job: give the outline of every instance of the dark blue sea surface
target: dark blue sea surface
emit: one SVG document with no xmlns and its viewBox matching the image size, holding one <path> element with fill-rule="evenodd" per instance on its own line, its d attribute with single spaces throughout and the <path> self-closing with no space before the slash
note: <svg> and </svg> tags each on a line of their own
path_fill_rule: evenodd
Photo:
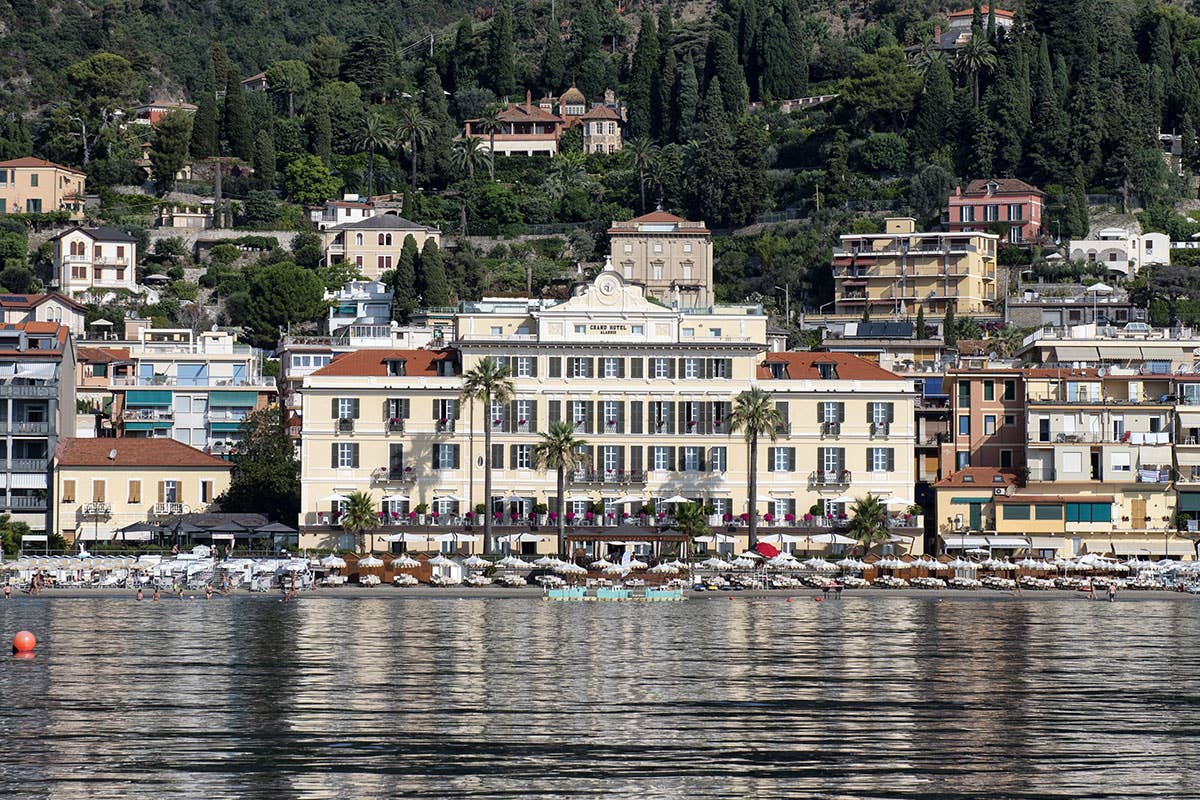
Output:
<svg viewBox="0 0 1200 800">
<path fill-rule="evenodd" d="M 546 603 L 539 599 L 459 599 L 450 595 L 407 599 L 307 597 L 291 604 L 261 597 L 137 603 L 126 597 L 26 598 L 0 603 L 0 635 L 28 628 L 40 639 L 36 659 L 0 659 L 0 788 L 4 797 L 57 798 L 618 798 L 977 798 L 1200 798 L 1200 603 L 1190 598 L 1093 603 L 1072 595 L 1003 598 L 860 595 L 817 604 L 812 598 L 696 599 L 681 603 Z"/>
</svg>

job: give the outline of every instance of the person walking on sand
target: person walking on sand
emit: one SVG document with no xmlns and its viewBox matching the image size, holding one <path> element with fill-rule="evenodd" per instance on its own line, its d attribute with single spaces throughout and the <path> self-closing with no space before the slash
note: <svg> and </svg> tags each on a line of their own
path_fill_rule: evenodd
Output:
<svg viewBox="0 0 1200 800">
<path fill-rule="evenodd" d="M 1117 588 L 1115 582 L 1110 582 L 1108 586 L 1108 596 L 1109 602 L 1115 602 L 1117 592 Z"/>
<path fill-rule="evenodd" d="M 211 585 L 205 585 L 205 594 L 206 600 L 212 600 L 213 590 Z"/>
</svg>

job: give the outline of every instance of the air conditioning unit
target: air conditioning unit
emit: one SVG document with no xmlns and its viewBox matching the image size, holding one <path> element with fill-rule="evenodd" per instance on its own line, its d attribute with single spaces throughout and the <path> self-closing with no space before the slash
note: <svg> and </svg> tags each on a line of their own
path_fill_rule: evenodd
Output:
<svg viewBox="0 0 1200 800">
<path fill-rule="evenodd" d="M 1007 495 L 1007 487 L 995 487 L 993 491 L 995 496 L 1003 496 Z"/>
</svg>

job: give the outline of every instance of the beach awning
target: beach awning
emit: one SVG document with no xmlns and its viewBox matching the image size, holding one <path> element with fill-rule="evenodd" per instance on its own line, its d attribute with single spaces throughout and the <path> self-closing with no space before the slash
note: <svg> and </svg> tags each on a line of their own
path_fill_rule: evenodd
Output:
<svg viewBox="0 0 1200 800">
<path fill-rule="evenodd" d="M 1093 554 L 1104 554 L 1113 552 L 1111 540 L 1106 539 L 1090 539 L 1084 541 L 1084 546 L 1087 552 Z"/>
<path fill-rule="evenodd" d="M 727 534 L 713 532 L 711 535 L 695 537 L 695 541 L 699 543 L 710 544 L 727 544 L 735 542 L 735 537 Z M 780 534 L 762 538 L 767 539 L 774 538 Z"/>
<path fill-rule="evenodd" d="M 981 535 L 942 535 L 941 537 L 946 549 L 986 548 L 988 545 L 987 538 Z"/>
<path fill-rule="evenodd" d="M 1098 352 L 1096 347 L 1064 346 L 1057 346 L 1054 348 L 1056 360 L 1061 362 L 1068 361 L 1093 361 L 1098 360 Z"/>
<path fill-rule="evenodd" d="M 986 504 L 992 502 L 993 498 L 992 494 L 984 497 L 952 497 L 949 501 L 953 504 Z"/>
<path fill-rule="evenodd" d="M 76 529 L 75 541 L 108 541 L 114 537 L 112 529 L 105 527 L 94 528 L 88 524 Z"/>
<path fill-rule="evenodd" d="M 1051 549 L 1058 550 L 1066 546 L 1068 542 L 1067 538 L 1050 536 L 1030 536 L 1030 546 L 1032 549 L 1043 550 Z"/>
<path fill-rule="evenodd" d="M 524 532 L 525 533 L 510 534 L 498 537 L 500 541 L 510 544 L 540 542 L 549 540 L 549 536 L 541 536 L 532 533 Z"/>
<path fill-rule="evenodd" d="M 47 534 L 23 534 L 21 538 L 22 543 L 28 542 L 45 543 L 49 540 Z"/>
<path fill-rule="evenodd" d="M 1023 548 L 1027 548 L 1031 545 L 1026 537 L 1012 536 L 985 536 L 989 546 L 993 548 L 1002 548 L 1006 549 Z"/>
<path fill-rule="evenodd" d="M 1191 540 L 1173 538 L 1165 539 L 1113 539 L 1111 543 L 1113 553 L 1119 556 L 1142 555 L 1157 556 L 1161 555 L 1178 556 L 1194 555 L 1196 551 L 1194 544 Z"/>
</svg>

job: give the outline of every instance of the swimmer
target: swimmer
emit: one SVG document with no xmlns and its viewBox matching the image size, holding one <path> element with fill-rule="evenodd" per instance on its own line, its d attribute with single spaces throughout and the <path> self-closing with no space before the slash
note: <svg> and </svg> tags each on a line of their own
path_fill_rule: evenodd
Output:
<svg viewBox="0 0 1200 800">
<path fill-rule="evenodd" d="M 211 600 L 213 592 L 211 585 L 206 585 L 205 592 L 206 600 Z"/>
<path fill-rule="evenodd" d="M 12 600 L 12 590 L 11 586 L 6 584 L 3 591 L 5 601 L 6 600 Z"/>
<path fill-rule="evenodd" d="M 157 602 L 160 600 L 160 593 L 157 587 L 154 590 L 152 597 L 152 601 Z"/>
<path fill-rule="evenodd" d="M 143 592 L 141 588 L 137 589 L 136 598 L 137 601 L 141 601 L 144 599 L 143 596 Z"/>
</svg>

